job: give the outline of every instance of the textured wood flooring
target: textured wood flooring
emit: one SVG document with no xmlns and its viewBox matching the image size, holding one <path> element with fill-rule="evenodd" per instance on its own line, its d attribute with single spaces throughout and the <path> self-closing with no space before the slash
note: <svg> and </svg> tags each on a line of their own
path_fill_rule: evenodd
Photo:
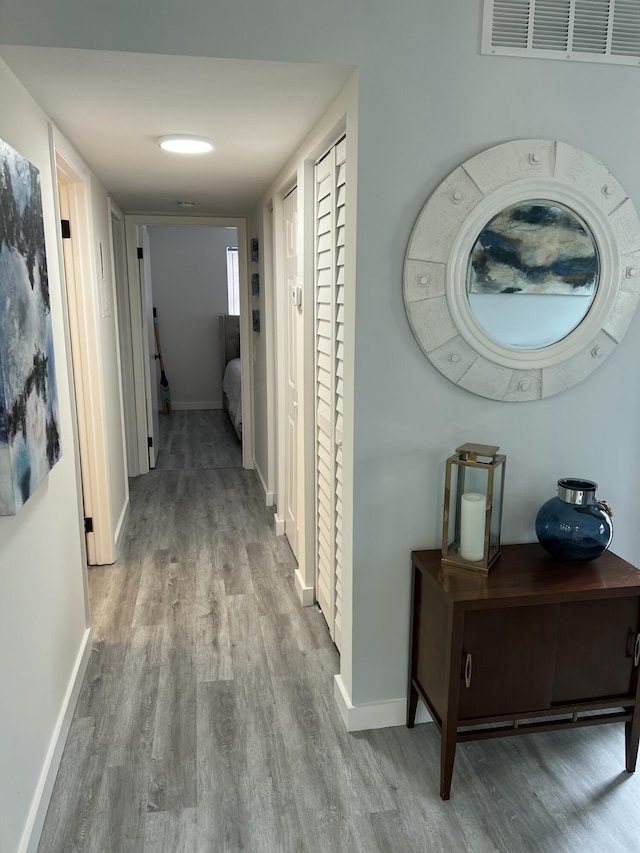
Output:
<svg viewBox="0 0 640 853">
<path fill-rule="evenodd" d="M 271 511 L 266 510 L 252 471 L 214 470 L 157 471 L 133 481 L 131 519 L 122 557 L 115 566 L 90 569 L 94 649 L 69 734 L 38 853 L 237 853 L 449 853 L 453 851 L 535 853 L 640 851 L 640 778 L 625 773 L 622 725 L 466 744 L 458 747 L 451 801 L 439 800 L 439 735 L 433 725 L 346 734 L 331 695 L 339 659 L 317 610 L 299 607 L 293 588 L 293 559 L 284 539 L 273 536 Z M 407 624 L 397 629 L 408 636 Z"/>
<path fill-rule="evenodd" d="M 183 410 L 159 415 L 160 426 L 159 451 L 156 463 L 156 470 L 174 470 L 192 468 L 229 468 L 242 467 L 242 446 L 237 436 L 227 413 L 222 410 Z"/>
</svg>

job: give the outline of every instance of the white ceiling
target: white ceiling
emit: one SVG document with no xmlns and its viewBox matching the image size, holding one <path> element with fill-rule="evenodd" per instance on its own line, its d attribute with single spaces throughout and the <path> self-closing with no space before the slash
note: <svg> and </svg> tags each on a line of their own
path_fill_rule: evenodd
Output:
<svg viewBox="0 0 640 853">
<path fill-rule="evenodd" d="M 81 154 L 125 212 L 179 212 L 178 200 L 196 200 L 199 204 L 192 213 L 237 215 L 248 213 L 353 72 L 353 67 L 237 60 L 35 47 L 1 46 L 1 57 Z M 163 152 L 157 145 L 157 137 L 173 133 L 190 133 L 211 138 L 216 149 L 213 153 L 188 157 Z"/>
</svg>

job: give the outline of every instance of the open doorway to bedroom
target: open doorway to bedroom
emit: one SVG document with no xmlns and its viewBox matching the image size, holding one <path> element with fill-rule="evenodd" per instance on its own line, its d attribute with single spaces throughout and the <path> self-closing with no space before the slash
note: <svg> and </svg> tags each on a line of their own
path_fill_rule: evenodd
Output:
<svg viewBox="0 0 640 853">
<path fill-rule="evenodd" d="M 248 306 L 246 291 L 246 245 L 244 220 L 153 216 L 126 217 L 128 244 L 136 243 L 136 255 L 129 249 L 129 274 L 140 302 L 141 328 L 139 347 L 142 351 L 141 366 L 148 369 L 148 378 L 140 371 L 145 380 L 145 395 L 155 410 L 146 420 L 147 437 L 155 452 L 149 455 L 149 468 L 160 470 L 249 467 L 245 461 L 252 458 L 251 407 L 246 403 L 251 380 L 250 369 L 251 342 L 243 315 Z"/>
<path fill-rule="evenodd" d="M 242 467 L 242 425 L 241 370 L 239 335 L 239 289 L 237 228 L 202 226 L 186 228 L 177 226 L 150 225 L 148 229 L 156 342 L 157 367 L 155 380 L 160 390 L 159 432 L 157 448 L 156 469 L 169 470 L 188 468 L 227 468 Z M 229 258 L 235 261 L 230 267 Z"/>
</svg>

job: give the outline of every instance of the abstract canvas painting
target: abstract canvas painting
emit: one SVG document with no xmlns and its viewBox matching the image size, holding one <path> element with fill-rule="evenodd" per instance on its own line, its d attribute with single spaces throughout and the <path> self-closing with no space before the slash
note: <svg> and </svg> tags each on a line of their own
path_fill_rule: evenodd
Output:
<svg viewBox="0 0 640 853">
<path fill-rule="evenodd" d="M 19 510 L 48 474 L 61 455 L 58 408 L 48 281 L 39 172 L 36 167 L 0 138 L 0 515 L 13 515 Z"/>
<path fill-rule="evenodd" d="M 560 204 L 546 200 L 533 200 L 513 205 L 503 210 L 486 225 L 479 235 L 471 253 L 468 276 L 468 293 L 554 294 L 592 296 L 597 286 L 599 267 L 597 248 L 593 237 L 577 214 Z"/>
</svg>

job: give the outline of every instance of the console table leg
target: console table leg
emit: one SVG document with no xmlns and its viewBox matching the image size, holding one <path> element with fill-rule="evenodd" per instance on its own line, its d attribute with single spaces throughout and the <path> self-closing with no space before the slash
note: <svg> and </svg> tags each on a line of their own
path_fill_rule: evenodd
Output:
<svg viewBox="0 0 640 853">
<path fill-rule="evenodd" d="M 631 721 L 625 722 L 626 771 L 630 772 L 634 772 L 636 768 L 637 757 L 640 738 L 640 715 L 636 707 Z"/>
<path fill-rule="evenodd" d="M 406 723 L 407 727 L 411 728 L 414 726 L 417 709 L 418 696 L 418 692 L 413 684 L 411 682 L 409 693 L 409 698 L 407 712 L 407 719 Z"/>
<path fill-rule="evenodd" d="M 441 776 L 440 795 L 442 800 L 449 800 L 452 778 L 456 748 L 456 735 L 457 731 L 456 727 L 449 727 L 443 726 L 442 733 L 441 756 Z"/>
</svg>

